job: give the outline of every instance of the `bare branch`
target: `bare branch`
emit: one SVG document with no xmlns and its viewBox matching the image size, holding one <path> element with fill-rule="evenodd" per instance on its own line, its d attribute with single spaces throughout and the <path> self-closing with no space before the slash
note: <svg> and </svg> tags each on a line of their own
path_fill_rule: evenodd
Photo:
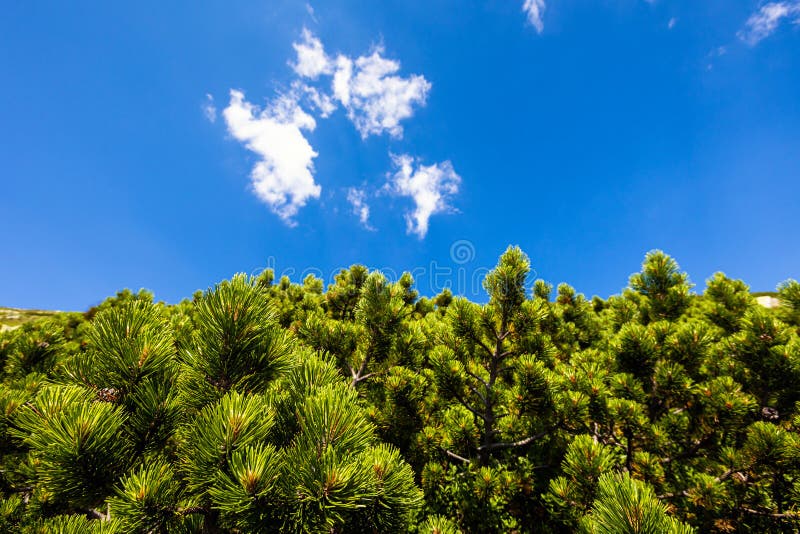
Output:
<svg viewBox="0 0 800 534">
<path fill-rule="evenodd" d="M 465 366 L 464 369 L 466 374 L 473 378 L 474 378 L 479 381 L 485 386 L 483 387 L 489 387 L 488 382 L 481 377 L 475 374 L 470 371 Z"/>
<path fill-rule="evenodd" d="M 682 491 L 678 492 L 673 492 L 657 495 L 658 500 L 659 499 L 671 499 L 677 497 L 689 497 L 689 493 L 686 489 Z"/>
<path fill-rule="evenodd" d="M 494 357 L 495 353 L 481 340 L 476 336 L 472 335 L 474 336 L 470 336 L 473 340 L 475 342 L 480 346 L 487 352 L 490 357 Z"/>
<path fill-rule="evenodd" d="M 487 400 L 486 396 L 475 388 L 475 387 L 469 384 L 467 384 L 471 391 L 479 397 L 484 404 L 486 404 Z"/>
<path fill-rule="evenodd" d="M 384 373 L 386 371 L 375 371 L 377 372 L 372 372 L 364 375 L 362 376 L 354 377 L 351 385 L 354 385 L 374 376 L 376 376 Z"/>
<path fill-rule="evenodd" d="M 504 359 L 509 356 L 510 356 L 515 353 L 514 352 L 513 350 L 506 350 L 496 356 L 498 362 L 502 361 Z"/>
<path fill-rule="evenodd" d="M 84 514 L 88 517 L 102 521 L 107 521 L 107 515 L 95 509 L 82 508 L 77 510 Z"/>
<path fill-rule="evenodd" d="M 467 404 L 466 402 L 460 394 L 454 392 L 453 394 L 456 399 L 461 404 L 477 417 L 485 420 L 485 415 L 479 412 Z"/>
<path fill-rule="evenodd" d="M 492 443 L 488 445 L 479 447 L 479 451 L 486 450 L 491 450 L 522 447 L 530 444 L 548 435 L 550 433 L 546 431 L 515 442 L 506 442 Z"/>
<path fill-rule="evenodd" d="M 445 452 L 447 456 L 465 463 L 469 464 L 470 460 L 445 449 L 444 452 Z"/>
<path fill-rule="evenodd" d="M 800 512 L 773 513 L 771 512 L 761 511 L 749 508 L 743 507 L 742 510 L 748 513 L 756 515 L 769 517 L 783 519 L 795 519 L 800 518 Z"/>
</svg>

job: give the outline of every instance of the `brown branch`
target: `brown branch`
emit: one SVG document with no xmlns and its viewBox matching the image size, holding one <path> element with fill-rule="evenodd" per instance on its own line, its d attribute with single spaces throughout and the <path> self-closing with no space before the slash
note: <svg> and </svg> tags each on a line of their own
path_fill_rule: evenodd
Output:
<svg viewBox="0 0 800 534">
<path fill-rule="evenodd" d="M 514 354 L 514 351 L 509 349 L 510 350 L 507 350 L 497 354 L 496 357 L 497 361 L 499 362 L 506 358 L 506 357 L 510 356 Z"/>
<path fill-rule="evenodd" d="M 474 342 L 475 342 L 480 346 L 488 353 L 490 357 L 494 357 L 494 351 L 493 351 L 481 340 L 476 336 L 472 335 L 471 336 L 470 336 Z"/>
<path fill-rule="evenodd" d="M 467 384 L 471 391 L 479 397 L 484 404 L 486 404 L 487 400 L 486 396 L 471 385 Z M 488 390 L 488 385 L 487 388 Z"/>
<path fill-rule="evenodd" d="M 481 382 L 484 386 L 485 387 L 489 387 L 488 382 L 481 377 L 475 374 L 470 371 L 465 366 L 464 369 L 465 373 L 471 377 L 472 377 Z"/>
<path fill-rule="evenodd" d="M 486 415 L 479 412 L 467 404 L 466 402 L 460 394 L 453 392 L 454 397 L 466 408 L 475 416 L 485 420 L 486 419 Z"/>
</svg>

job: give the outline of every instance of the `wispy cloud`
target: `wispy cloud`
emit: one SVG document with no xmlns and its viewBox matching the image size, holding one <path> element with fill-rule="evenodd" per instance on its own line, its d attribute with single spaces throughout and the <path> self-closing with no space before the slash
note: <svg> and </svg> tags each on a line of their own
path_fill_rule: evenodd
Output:
<svg viewBox="0 0 800 534">
<path fill-rule="evenodd" d="M 432 215 L 454 211 L 450 203 L 452 196 L 458 193 L 461 182 L 461 178 L 455 171 L 450 161 L 446 161 L 428 166 L 422 165 L 414 157 L 407 155 L 392 155 L 392 159 L 396 169 L 395 173 L 390 173 L 387 188 L 392 194 L 412 198 L 416 209 L 406 214 L 407 233 L 417 235 L 421 240 L 427 233 L 429 225 L 429 220 Z"/>
<path fill-rule="evenodd" d="M 305 3 L 305 8 L 307 13 L 311 18 L 314 22 L 317 22 L 315 11 L 313 7 L 310 3 Z"/>
<path fill-rule="evenodd" d="M 716 60 L 726 55 L 727 53 L 727 48 L 724 46 L 718 46 L 713 49 L 708 53 L 706 57 L 708 61 L 706 69 L 710 71 L 714 69 L 714 64 Z"/>
<path fill-rule="evenodd" d="M 347 200 L 351 205 L 353 212 L 358 218 L 363 227 L 369 230 L 374 230 L 374 228 L 369 224 L 370 208 L 366 201 L 366 192 L 362 189 L 352 187 L 348 189 L 347 196 Z"/>
<path fill-rule="evenodd" d="M 757 11 L 750 16 L 745 24 L 744 29 L 737 34 L 740 39 L 750 45 L 754 46 L 772 34 L 784 19 L 790 19 L 796 24 L 800 24 L 800 0 L 792 0 L 788 1 L 772 2 L 765 4 Z"/>
<path fill-rule="evenodd" d="M 214 100 L 213 96 L 210 94 L 206 94 L 206 99 L 202 107 L 203 113 L 207 120 L 211 123 L 215 123 L 217 116 L 217 111 Z"/>
<path fill-rule="evenodd" d="M 230 102 L 223 112 L 229 133 L 251 151 L 257 154 L 260 158 L 253 168 L 250 175 L 252 186 L 256 195 L 269 206 L 272 211 L 292 227 L 296 224 L 293 218 L 309 199 L 319 198 L 321 191 L 313 176 L 313 159 L 318 155 L 303 134 L 303 130 L 312 131 L 316 125 L 315 120 L 300 108 L 294 95 L 281 95 L 262 110 L 246 101 L 243 93 L 233 89 L 230 93 Z"/>
<path fill-rule="evenodd" d="M 667 26 L 670 30 L 674 28 L 677 23 L 678 19 L 675 17 L 673 17 L 669 19 Z"/>
<path fill-rule="evenodd" d="M 526 13 L 528 22 L 536 29 L 538 33 L 542 33 L 544 28 L 543 19 L 543 15 L 546 5 L 544 0 L 525 0 L 522 9 Z"/>
<path fill-rule="evenodd" d="M 297 53 L 297 60 L 292 66 L 300 77 L 313 80 L 322 75 L 332 75 L 330 96 L 319 92 L 321 101 L 328 97 L 327 103 L 337 102 L 345 108 L 349 117 L 363 138 L 384 133 L 400 138 L 403 132 L 401 122 L 413 116 L 416 107 L 424 105 L 432 84 L 421 75 L 399 76 L 401 66 L 398 61 L 384 57 L 385 50 L 381 47 L 376 47 L 370 55 L 353 58 L 341 54 L 334 58 L 328 57 L 320 40 L 304 28 L 301 41 L 293 45 Z"/>
<path fill-rule="evenodd" d="M 292 85 L 292 91 L 299 98 L 304 97 L 309 107 L 318 111 L 321 118 L 327 118 L 336 110 L 337 106 L 332 97 L 328 94 L 312 86 L 303 83 L 299 81 L 295 81 Z"/>
</svg>

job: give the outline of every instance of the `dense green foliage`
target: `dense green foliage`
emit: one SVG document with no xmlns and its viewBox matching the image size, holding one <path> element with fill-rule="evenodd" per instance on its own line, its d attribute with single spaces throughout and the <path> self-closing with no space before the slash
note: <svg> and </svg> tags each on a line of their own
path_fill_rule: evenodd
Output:
<svg viewBox="0 0 800 534">
<path fill-rule="evenodd" d="M 565 284 L 529 283 L 529 259 L 512 246 L 484 280 L 489 301 L 480 305 L 444 292 L 432 299 L 420 298 L 408 273 L 394 283 L 360 265 L 341 272 L 328 288 L 311 275 L 298 285 L 267 271 L 252 279 L 239 275 L 174 306 L 154 302 L 150 293 L 124 291 L 85 314 L 56 314 L 0 334 L 0 531 L 37 533 L 130 532 L 421 532 L 428 533 L 517 532 L 655 533 L 800 531 L 800 284 L 789 280 L 778 287 L 781 308 L 760 308 L 744 283 L 717 273 L 699 295 L 671 257 L 652 251 L 621 296 L 587 299 Z"/>
</svg>

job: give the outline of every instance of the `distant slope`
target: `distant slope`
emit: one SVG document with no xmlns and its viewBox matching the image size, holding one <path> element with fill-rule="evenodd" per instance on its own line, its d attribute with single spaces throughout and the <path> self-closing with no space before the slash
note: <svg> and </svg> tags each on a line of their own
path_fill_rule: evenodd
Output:
<svg viewBox="0 0 800 534">
<path fill-rule="evenodd" d="M 12 330 L 20 326 L 25 323 L 42 318 L 50 317 L 60 312 L 57 311 L 37 310 L 30 310 L 2 307 L 0 307 L 0 331 Z"/>
</svg>

